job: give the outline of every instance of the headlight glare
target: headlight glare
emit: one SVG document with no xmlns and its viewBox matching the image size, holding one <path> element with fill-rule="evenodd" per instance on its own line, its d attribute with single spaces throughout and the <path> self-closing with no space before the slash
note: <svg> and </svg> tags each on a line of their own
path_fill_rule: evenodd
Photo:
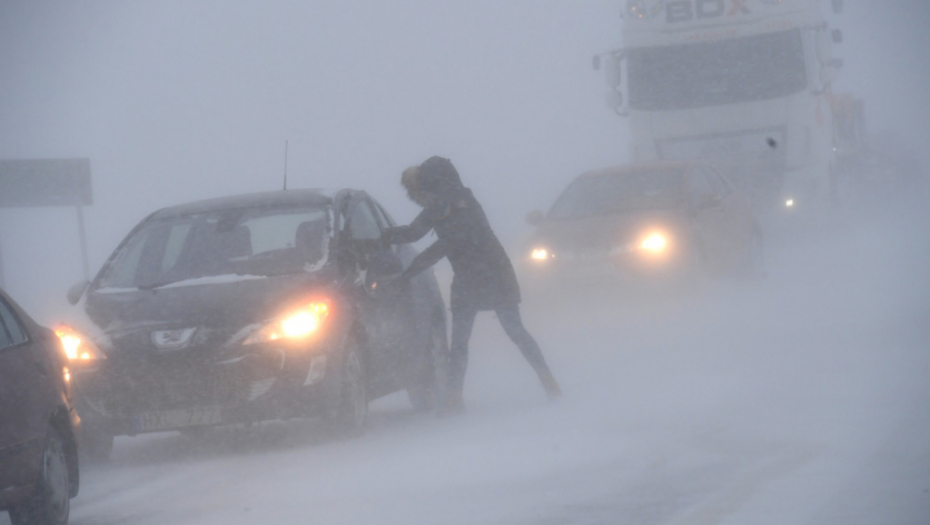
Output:
<svg viewBox="0 0 930 525">
<path fill-rule="evenodd" d="M 666 237 L 659 233 L 651 233 L 644 238 L 640 245 L 640 249 L 656 253 L 664 252 L 668 245 L 668 241 Z"/>
<path fill-rule="evenodd" d="M 106 355 L 97 348 L 96 345 L 85 336 L 67 325 L 62 325 L 54 330 L 56 335 L 59 339 L 69 360 L 74 360 L 87 361 L 101 359 L 106 359 Z"/>
<path fill-rule="evenodd" d="M 531 252 L 531 258 L 536 261 L 543 261 L 547 260 L 552 257 L 548 249 L 539 247 L 541 248 L 534 248 Z"/>
<path fill-rule="evenodd" d="M 242 343 L 246 345 L 273 341 L 283 339 L 299 339 L 308 337 L 319 331 L 329 314 L 329 306 L 325 301 L 309 303 L 299 310 L 290 313 L 268 323 L 254 331 Z"/>
</svg>

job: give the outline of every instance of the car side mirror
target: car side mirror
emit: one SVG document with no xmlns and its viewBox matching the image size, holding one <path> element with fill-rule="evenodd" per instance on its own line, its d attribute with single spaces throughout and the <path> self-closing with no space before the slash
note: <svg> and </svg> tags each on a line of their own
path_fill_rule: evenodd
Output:
<svg viewBox="0 0 930 525">
<path fill-rule="evenodd" d="M 76 305 L 80 300 L 90 283 L 86 280 L 82 280 L 69 288 L 66 294 L 68 302 L 72 305 Z"/>
<path fill-rule="evenodd" d="M 526 219 L 527 223 L 533 226 L 539 226 L 543 223 L 545 218 L 543 213 L 539 210 L 535 210 L 527 214 Z"/>
</svg>

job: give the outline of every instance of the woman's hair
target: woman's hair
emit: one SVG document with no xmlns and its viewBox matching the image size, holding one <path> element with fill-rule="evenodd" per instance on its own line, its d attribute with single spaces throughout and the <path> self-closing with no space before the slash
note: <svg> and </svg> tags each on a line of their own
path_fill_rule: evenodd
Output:
<svg viewBox="0 0 930 525">
<path fill-rule="evenodd" d="M 449 159 L 435 156 L 426 160 L 419 166 L 407 168 L 403 173 L 401 182 L 407 191 L 409 198 L 424 208 L 444 201 L 451 202 L 463 187 L 459 174 Z"/>
<path fill-rule="evenodd" d="M 407 192 L 408 197 L 413 201 L 422 207 L 428 207 L 432 201 L 430 194 L 422 187 L 422 183 L 419 166 L 413 166 L 404 170 L 402 174 L 401 184 L 403 185 Z"/>
</svg>

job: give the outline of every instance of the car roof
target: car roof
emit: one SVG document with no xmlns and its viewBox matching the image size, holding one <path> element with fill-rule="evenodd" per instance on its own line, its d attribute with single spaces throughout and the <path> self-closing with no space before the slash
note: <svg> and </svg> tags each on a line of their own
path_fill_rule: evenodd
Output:
<svg viewBox="0 0 930 525">
<path fill-rule="evenodd" d="M 581 174 L 576 178 L 590 178 L 608 175 L 619 175 L 644 171 L 665 170 L 679 170 L 683 171 L 688 168 L 698 164 L 694 162 L 676 161 L 659 161 L 661 162 L 639 163 L 611 166 L 588 171 Z"/>
<path fill-rule="evenodd" d="M 231 196 L 201 200 L 168 207 L 159 210 L 152 214 L 151 218 L 160 218 L 197 213 L 234 209 L 258 207 L 280 207 L 307 205 L 326 206 L 331 204 L 337 192 L 331 190 L 315 189 L 290 189 L 285 191 L 261 192 L 235 195 Z"/>
</svg>

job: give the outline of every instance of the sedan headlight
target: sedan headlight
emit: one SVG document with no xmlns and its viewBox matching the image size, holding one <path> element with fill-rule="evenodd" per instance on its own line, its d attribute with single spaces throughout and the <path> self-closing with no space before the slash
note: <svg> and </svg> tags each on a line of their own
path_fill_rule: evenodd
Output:
<svg viewBox="0 0 930 525">
<path fill-rule="evenodd" d="M 644 238 L 641 242 L 639 248 L 643 250 L 655 253 L 660 253 L 665 251 L 668 246 L 668 240 L 665 235 L 658 233 L 651 233 Z"/>
<path fill-rule="evenodd" d="M 555 256 L 547 249 L 542 247 L 538 247 L 531 250 L 530 255 L 531 259 L 538 262 L 543 262 Z"/>
<path fill-rule="evenodd" d="M 638 240 L 616 247 L 611 252 L 612 255 L 623 255 L 637 252 L 642 253 L 644 252 L 653 255 L 663 255 L 667 253 L 671 246 L 670 238 L 665 233 L 658 231 L 653 231 L 638 238 Z"/>
<path fill-rule="evenodd" d="M 67 356 L 70 360 L 87 361 L 106 359 L 106 355 L 87 337 L 71 327 L 63 324 L 55 329 L 55 333 L 61 342 Z"/>
<path fill-rule="evenodd" d="M 244 340 L 243 344 L 248 345 L 286 339 L 301 339 L 313 336 L 319 332 L 330 312 L 329 304 L 324 301 L 310 303 L 299 309 L 267 323 L 253 332 Z"/>
</svg>

